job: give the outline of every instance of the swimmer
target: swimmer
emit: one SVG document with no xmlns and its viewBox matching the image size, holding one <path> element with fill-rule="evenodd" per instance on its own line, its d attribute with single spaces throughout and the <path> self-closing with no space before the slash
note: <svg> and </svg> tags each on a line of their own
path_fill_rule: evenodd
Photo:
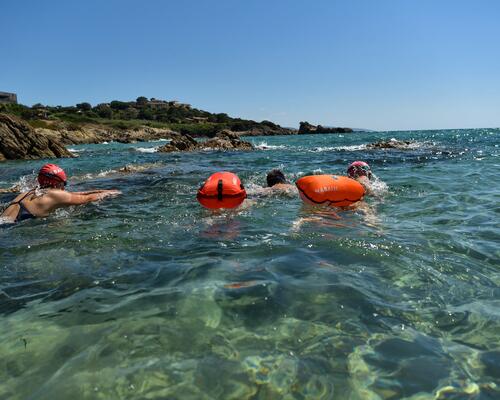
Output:
<svg viewBox="0 0 500 400">
<path fill-rule="evenodd" d="M 46 217 L 58 208 L 76 205 L 81 205 L 100 200 L 106 197 L 119 195 L 121 192 L 117 190 L 97 190 L 82 192 L 68 192 L 64 190 L 67 183 L 66 175 L 63 169 L 54 164 L 46 164 L 39 170 L 38 179 L 39 186 L 17 196 L 7 207 L 0 216 L 0 220 L 12 223 L 34 218 Z"/>
<path fill-rule="evenodd" d="M 285 176 L 281 170 L 277 169 L 274 169 L 268 173 L 266 179 L 268 188 L 271 192 L 276 193 L 291 194 L 291 193 L 295 194 L 297 190 L 295 185 L 291 184 L 287 181 Z"/>
<path fill-rule="evenodd" d="M 365 190 L 365 195 L 375 195 L 373 181 L 375 177 L 371 171 L 370 167 L 365 161 L 355 161 L 348 166 L 347 171 L 348 177 L 355 180 L 361 184 Z M 300 230 L 302 225 L 307 222 L 312 222 L 324 226 L 328 224 L 332 226 L 342 227 L 342 223 L 336 222 L 342 218 L 332 209 L 328 210 L 318 210 L 310 211 L 310 215 L 306 217 L 302 217 L 292 223 L 292 231 L 296 232 Z M 373 227 L 378 227 L 379 223 L 374 207 L 368 204 L 365 201 L 361 200 L 351 205 L 344 207 L 344 209 L 355 210 L 361 213 L 366 224 Z"/>
<path fill-rule="evenodd" d="M 355 161 L 349 165 L 347 169 L 347 176 L 359 182 L 363 186 L 365 190 L 367 195 L 373 194 L 371 182 L 373 175 L 371 171 L 370 167 L 366 162 L 362 161 Z"/>
</svg>

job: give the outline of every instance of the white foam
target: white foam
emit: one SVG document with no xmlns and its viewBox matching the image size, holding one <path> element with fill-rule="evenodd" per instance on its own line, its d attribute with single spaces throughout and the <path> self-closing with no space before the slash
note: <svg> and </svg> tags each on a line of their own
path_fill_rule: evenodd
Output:
<svg viewBox="0 0 500 400">
<path fill-rule="evenodd" d="M 1 217 L 0 218 L 0 225 L 7 224 L 13 224 L 13 221 L 9 219 Z"/>
<path fill-rule="evenodd" d="M 139 147 L 135 149 L 136 151 L 144 153 L 156 153 L 158 151 L 158 147 L 151 147 L 147 148 L 141 147 Z"/>
<path fill-rule="evenodd" d="M 18 188 L 20 192 L 22 192 L 30 190 L 38 186 L 37 177 L 34 173 L 32 173 L 34 174 L 21 176 L 18 181 L 13 184 L 12 187 L 14 187 Z"/>
<path fill-rule="evenodd" d="M 366 150 L 366 144 L 360 144 L 362 145 L 341 146 L 333 146 L 317 147 L 311 150 L 314 152 L 338 151 L 355 151 Z"/>
<path fill-rule="evenodd" d="M 105 170 L 100 172 L 96 174 L 95 173 L 95 177 L 104 177 L 117 172 L 116 170 L 111 169 L 109 170 Z M 87 174 L 87 175 L 89 178 L 90 179 L 94 177 L 93 174 Z"/>
<path fill-rule="evenodd" d="M 256 148 L 262 150 L 269 150 L 284 149 L 287 147 L 283 145 L 272 145 L 266 144 L 268 143 L 264 141 L 260 143 L 255 145 Z"/>
<path fill-rule="evenodd" d="M 88 151 L 85 149 L 78 149 L 68 148 L 68 152 L 69 151 L 73 153 L 78 153 Z"/>
<path fill-rule="evenodd" d="M 373 194 L 374 195 L 378 197 L 383 197 L 388 192 L 388 188 L 387 184 L 375 175 L 373 173 L 373 177 L 370 183 L 370 190 Z"/>
</svg>

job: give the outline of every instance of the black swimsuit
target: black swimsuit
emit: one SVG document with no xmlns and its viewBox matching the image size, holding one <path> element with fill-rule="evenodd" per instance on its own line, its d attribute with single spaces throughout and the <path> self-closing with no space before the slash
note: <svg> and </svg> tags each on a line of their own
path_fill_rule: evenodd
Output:
<svg viewBox="0 0 500 400">
<path fill-rule="evenodd" d="M 28 219 L 32 219 L 37 217 L 31 213 L 23 204 L 22 201 L 30 194 L 35 191 L 31 190 L 25 194 L 21 199 L 17 201 L 11 202 L 7 208 L 13 205 L 19 205 L 19 211 L 17 216 L 15 220 L 15 222 L 19 222 Z"/>
</svg>

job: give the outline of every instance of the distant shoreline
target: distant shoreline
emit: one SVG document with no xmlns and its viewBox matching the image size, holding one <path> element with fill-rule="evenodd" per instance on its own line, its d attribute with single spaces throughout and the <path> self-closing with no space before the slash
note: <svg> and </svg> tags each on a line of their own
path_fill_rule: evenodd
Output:
<svg viewBox="0 0 500 400">
<path fill-rule="evenodd" d="M 121 101 L 115 100 L 108 103 L 102 103 L 94 106 L 86 102 L 79 103 L 73 106 L 49 106 L 41 104 L 36 104 L 31 107 L 15 103 L 0 103 L 0 112 L 13 115 L 24 120 L 34 128 L 40 130 L 59 132 L 63 133 L 63 138 L 73 137 L 72 144 L 76 144 L 74 136 L 70 132 L 80 132 L 79 136 L 81 140 L 94 141 L 99 140 L 99 135 L 89 135 L 88 131 L 99 131 L 108 133 L 103 135 L 102 141 L 109 141 L 111 135 L 119 139 L 120 132 L 124 133 L 122 140 L 127 141 L 129 135 L 136 138 L 131 140 L 140 140 L 140 135 L 130 135 L 126 132 L 154 130 L 170 131 L 182 134 L 188 134 L 194 137 L 213 137 L 222 130 L 229 130 L 239 135 L 252 136 L 290 135 L 310 133 L 349 133 L 354 131 L 350 128 L 313 125 L 307 122 L 301 122 L 298 129 L 283 127 L 268 120 L 256 121 L 231 117 L 224 113 L 213 113 L 195 108 L 190 105 L 173 100 L 169 101 L 141 96 L 134 101 Z M 155 139 L 144 134 L 143 140 Z"/>
</svg>

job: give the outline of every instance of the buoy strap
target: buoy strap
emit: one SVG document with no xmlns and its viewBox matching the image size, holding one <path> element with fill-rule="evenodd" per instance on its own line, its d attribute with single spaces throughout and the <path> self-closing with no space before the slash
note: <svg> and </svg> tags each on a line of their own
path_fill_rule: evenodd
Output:
<svg viewBox="0 0 500 400">
<path fill-rule="evenodd" d="M 332 204 L 339 203 L 343 202 L 348 201 L 353 203 L 361 200 L 362 197 L 358 198 L 360 199 L 351 200 L 353 199 L 348 199 L 334 200 L 326 199 L 322 201 L 317 201 L 309 196 L 308 196 L 306 192 L 304 191 L 299 187 L 298 186 L 299 191 L 310 201 L 316 204 L 321 204 L 328 203 Z"/>
</svg>

